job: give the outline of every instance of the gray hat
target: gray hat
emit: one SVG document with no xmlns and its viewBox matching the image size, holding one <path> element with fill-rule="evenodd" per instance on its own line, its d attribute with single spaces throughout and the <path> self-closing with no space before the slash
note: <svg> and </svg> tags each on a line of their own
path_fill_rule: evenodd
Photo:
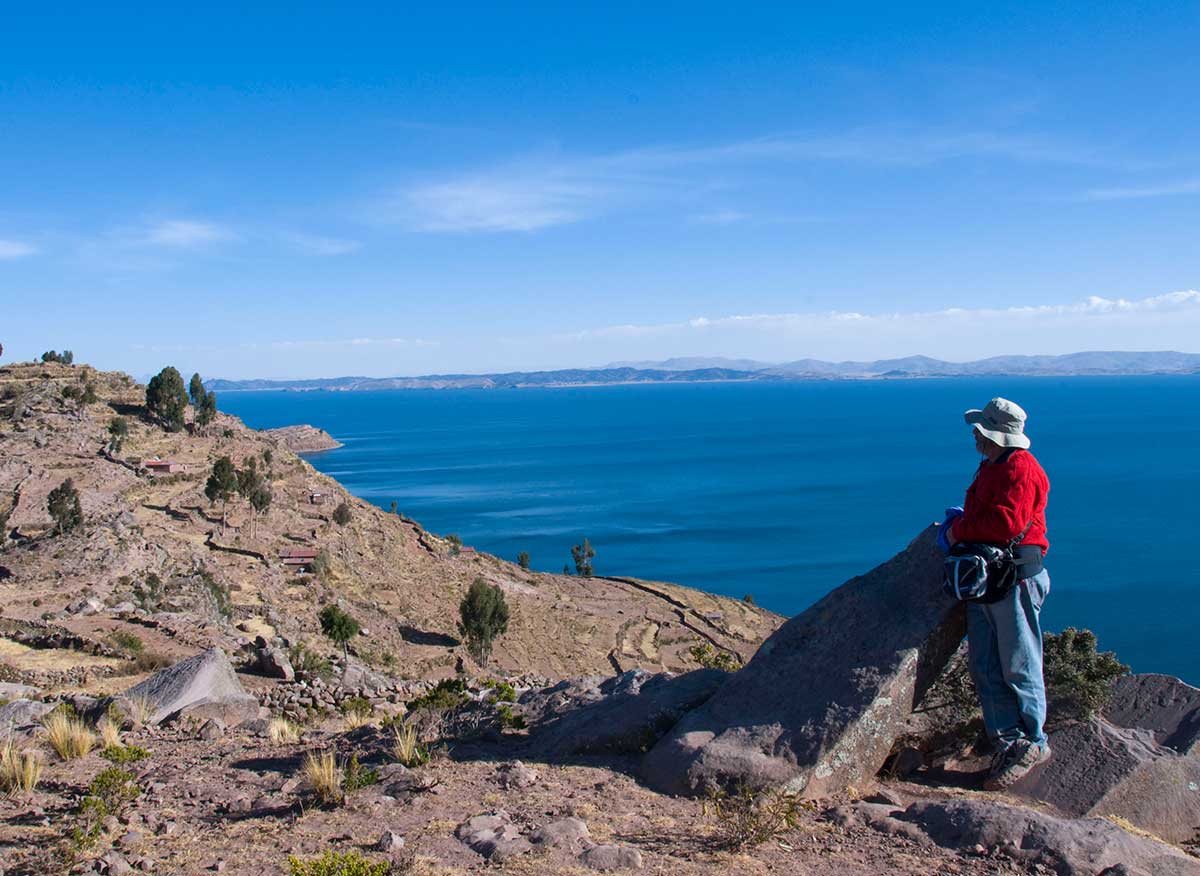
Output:
<svg viewBox="0 0 1200 876">
<path fill-rule="evenodd" d="M 1030 446 L 1030 440 L 1024 433 L 1024 427 L 1027 417 L 1025 411 L 1014 402 L 999 397 L 993 399 L 981 410 L 973 409 L 965 412 L 964 417 L 966 423 L 973 425 L 985 436 L 1000 446 L 1026 449 Z"/>
</svg>

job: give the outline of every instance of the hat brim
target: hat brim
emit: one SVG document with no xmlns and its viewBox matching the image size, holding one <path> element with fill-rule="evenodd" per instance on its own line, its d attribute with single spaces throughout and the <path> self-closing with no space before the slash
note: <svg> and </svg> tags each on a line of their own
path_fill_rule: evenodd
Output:
<svg viewBox="0 0 1200 876">
<path fill-rule="evenodd" d="M 964 417 L 966 423 L 973 426 L 989 439 L 1000 446 L 1027 449 L 1031 446 L 1030 439 L 1023 433 L 1013 434 L 991 429 L 984 425 L 986 421 L 981 410 L 973 409 L 965 412 Z"/>
</svg>

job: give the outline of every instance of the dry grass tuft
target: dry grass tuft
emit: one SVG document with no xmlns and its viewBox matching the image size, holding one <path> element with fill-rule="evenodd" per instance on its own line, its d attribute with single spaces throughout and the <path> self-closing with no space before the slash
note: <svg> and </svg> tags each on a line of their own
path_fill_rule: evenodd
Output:
<svg viewBox="0 0 1200 876">
<path fill-rule="evenodd" d="M 412 768 L 425 763 L 429 760 L 429 755 L 419 743 L 416 728 L 410 724 L 400 724 L 393 729 L 392 753 L 397 762 L 406 767 Z"/>
<path fill-rule="evenodd" d="M 129 719 L 137 726 L 143 726 L 150 723 L 154 712 L 153 708 L 146 696 L 129 699 L 130 711 Z"/>
<path fill-rule="evenodd" d="M 343 800 L 342 784 L 343 774 L 332 751 L 326 751 L 319 754 L 307 753 L 303 766 L 303 773 L 311 785 L 319 801 L 325 805 L 339 805 Z"/>
<path fill-rule="evenodd" d="M 43 764 L 41 754 L 36 751 L 17 751 L 14 747 L 11 739 L 7 739 L 0 747 L 0 788 L 9 794 L 24 793 L 28 794 L 34 790 L 40 778 Z"/>
<path fill-rule="evenodd" d="M 118 748 L 123 746 L 119 728 L 116 723 L 105 717 L 99 721 L 97 727 L 103 748 Z"/>
<path fill-rule="evenodd" d="M 95 747 L 97 741 L 95 733 L 79 718 L 62 711 L 54 711 L 45 719 L 44 726 L 51 746 L 65 762 L 85 755 Z"/>
<path fill-rule="evenodd" d="M 285 717 L 276 716 L 271 719 L 268 726 L 268 735 L 271 741 L 276 744 L 291 744 L 299 741 L 301 730 L 299 726 Z"/>
</svg>

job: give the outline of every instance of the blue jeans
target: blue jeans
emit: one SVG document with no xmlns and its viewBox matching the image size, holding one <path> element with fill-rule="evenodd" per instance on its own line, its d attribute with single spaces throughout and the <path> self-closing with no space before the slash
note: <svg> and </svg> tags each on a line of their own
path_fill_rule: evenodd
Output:
<svg viewBox="0 0 1200 876">
<path fill-rule="evenodd" d="M 1050 589 L 1049 573 L 1044 569 L 1033 577 L 1020 580 L 1002 600 L 992 604 L 972 603 L 967 604 L 967 623 L 970 670 L 980 699 L 985 727 L 990 739 L 997 748 L 1004 748 L 1021 739 L 1045 745 L 1046 696 L 1043 674 L 1042 634 L 1039 619 L 1041 607 Z"/>
</svg>

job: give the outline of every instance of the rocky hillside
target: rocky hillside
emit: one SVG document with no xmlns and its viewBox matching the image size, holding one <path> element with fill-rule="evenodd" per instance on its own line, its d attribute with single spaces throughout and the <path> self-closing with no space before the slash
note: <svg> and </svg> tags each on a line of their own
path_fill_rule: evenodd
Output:
<svg viewBox="0 0 1200 876">
<path fill-rule="evenodd" d="M 698 665 L 688 651 L 698 643 L 745 660 L 782 619 L 752 605 L 668 584 L 535 573 L 489 555 L 456 548 L 411 520 L 390 514 L 352 496 L 289 449 L 291 434 L 260 433 L 223 414 L 204 429 L 192 426 L 174 434 L 145 419 L 145 389 L 125 375 L 51 363 L 0 367 L 0 514 L 8 515 L 0 567 L 0 597 L 8 629 L 53 630 L 86 643 L 93 657 L 55 662 L 47 652 L 24 657 L 14 639 L 0 639 L 9 668 L 43 672 L 43 680 L 105 674 L 118 665 L 104 651 L 121 631 L 141 636 L 148 650 L 172 658 L 216 644 L 231 650 L 243 639 L 279 637 L 331 655 L 336 649 L 320 635 L 316 614 L 324 603 L 337 602 L 365 628 L 350 644 L 352 656 L 395 675 L 417 679 L 449 674 L 470 660 L 456 635 L 457 605 L 474 578 L 502 587 L 511 610 L 508 632 L 496 644 L 491 671 L 560 677 L 631 669 L 688 669 Z M 242 498 L 214 504 L 204 496 L 205 480 L 221 455 L 241 469 L 252 460 L 268 475 L 273 500 L 261 516 Z M 84 520 L 75 530 L 57 535 L 46 507 L 49 493 L 69 478 L 79 493 Z M 288 550 L 324 551 L 330 563 L 325 574 L 300 574 L 279 559 Z M 109 424 L 118 416 L 126 420 L 130 431 L 119 453 L 107 453 Z M 345 502 L 350 521 L 335 524 L 333 511 Z"/>
</svg>

